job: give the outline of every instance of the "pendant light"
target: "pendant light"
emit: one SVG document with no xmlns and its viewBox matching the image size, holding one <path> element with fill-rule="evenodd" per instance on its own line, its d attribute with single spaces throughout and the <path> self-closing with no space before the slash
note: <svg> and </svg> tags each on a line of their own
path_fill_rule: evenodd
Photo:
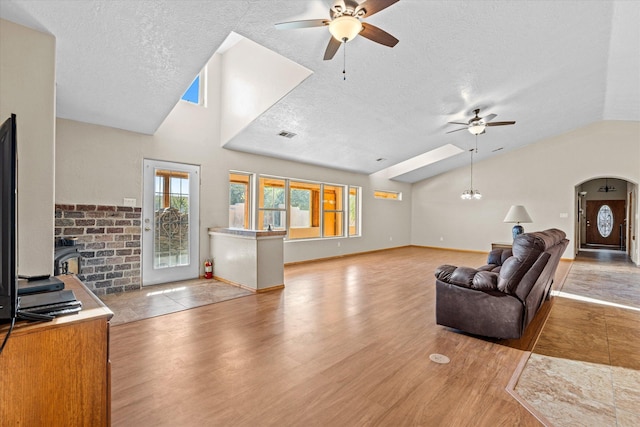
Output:
<svg viewBox="0 0 640 427">
<path fill-rule="evenodd" d="M 471 154 L 470 171 L 470 188 L 463 191 L 460 197 L 464 200 L 481 200 L 482 196 L 479 190 L 473 188 L 473 156 L 474 150 L 477 154 L 477 134 L 476 137 L 476 145 L 475 150 L 473 149 L 469 150 Z"/>
</svg>

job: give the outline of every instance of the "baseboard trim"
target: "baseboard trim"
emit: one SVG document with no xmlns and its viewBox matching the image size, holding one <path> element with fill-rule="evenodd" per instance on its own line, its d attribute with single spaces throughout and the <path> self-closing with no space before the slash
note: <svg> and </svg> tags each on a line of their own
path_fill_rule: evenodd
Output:
<svg viewBox="0 0 640 427">
<path fill-rule="evenodd" d="M 284 289 L 285 285 L 283 284 L 279 284 L 281 285 L 276 285 L 271 287 L 265 288 L 263 288 L 255 290 L 256 293 L 261 293 L 270 292 L 272 291 Z"/>
<path fill-rule="evenodd" d="M 438 250 L 451 251 L 468 253 L 472 253 L 487 254 L 491 251 L 487 250 L 480 250 L 462 249 L 454 248 L 436 247 L 432 246 L 414 245 L 408 245 L 412 247 L 413 247 Z"/>
<path fill-rule="evenodd" d="M 361 255 L 382 252 L 403 248 L 410 247 L 414 245 L 405 245 L 401 246 L 380 249 L 368 251 L 358 252 L 327 257 L 317 258 L 312 259 L 308 260 L 288 262 L 289 263 L 284 263 L 284 266 L 290 266 L 310 263 L 330 260 L 344 258 Z"/>
<path fill-rule="evenodd" d="M 242 284 L 237 283 L 214 275 L 212 279 L 234 286 L 250 291 L 254 293 L 263 293 L 282 289 L 286 286 L 283 284 L 276 285 L 267 288 L 255 289 Z"/>
</svg>

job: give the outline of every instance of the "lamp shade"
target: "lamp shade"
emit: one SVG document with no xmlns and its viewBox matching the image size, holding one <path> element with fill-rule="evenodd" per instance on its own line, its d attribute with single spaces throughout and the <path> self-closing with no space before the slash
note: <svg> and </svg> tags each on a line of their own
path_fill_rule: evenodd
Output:
<svg viewBox="0 0 640 427">
<path fill-rule="evenodd" d="M 356 37 L 363 28 L 361 22 L 357 18 L 350 16 L 341 16 L 331 21 L 329 25 L 329 31 L 335 39 L 341 42 L 349 41 Z"/>
<path fill-rule="evenodd" d="M 512 205 L 507 214 L 503 222 L 508 223 L 530 223 L 533 221 L 529 215 L 524 206 L 520 205 Z"/>
</svg>

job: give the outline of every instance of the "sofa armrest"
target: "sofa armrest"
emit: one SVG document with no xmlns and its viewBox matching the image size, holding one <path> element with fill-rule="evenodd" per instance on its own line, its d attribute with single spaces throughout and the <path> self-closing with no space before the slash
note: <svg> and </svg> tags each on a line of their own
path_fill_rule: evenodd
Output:
<svg viewBox="0 0 640 427">
<path fill-rule="evenodd" d="M 514 296 L 495 290 L 484 291 L 467 288 L 436 280 L 436 323 L 470 333 L 489 337 L 502 338 L 519 338 L 522 334 L 524 311 L 523 303 Z"/>
<path fill-rule="evenodd" d="M 497 290 L 498 277 L 498 273 L 476 269 L 468 267 L 458 267 L 450 265 L 440 265 L 435 272 L 435 276 L 437 279 L 450 284 L 467 288 L 486 291 L 487 290 Z"/>
</svg>

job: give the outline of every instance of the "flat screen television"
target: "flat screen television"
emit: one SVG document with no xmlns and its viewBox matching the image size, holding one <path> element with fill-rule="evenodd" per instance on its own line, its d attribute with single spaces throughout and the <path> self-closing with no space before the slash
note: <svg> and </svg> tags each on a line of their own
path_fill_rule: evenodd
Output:
<svg viewBox="0 0 640 427">
<path fill-rule="evenodd" d="M 0 192 L 2 203 L 0 213 L 0 322 L 11 320 L 17 316 L 17 230 L 17 175 L 18 171 L 17 154 L 16 119 L 16 115 L 12 114 L 2 125 L 0 129 Z"/>
</svg>

